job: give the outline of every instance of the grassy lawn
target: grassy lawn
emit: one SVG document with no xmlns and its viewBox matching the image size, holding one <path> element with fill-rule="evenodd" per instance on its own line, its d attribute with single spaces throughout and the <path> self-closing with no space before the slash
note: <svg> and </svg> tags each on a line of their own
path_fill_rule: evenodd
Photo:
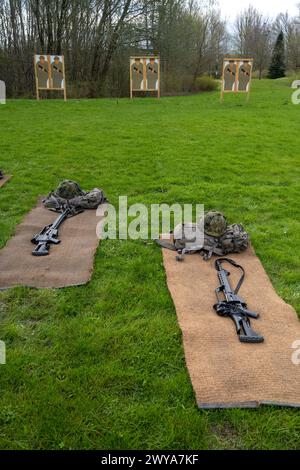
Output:
<svg viewBox="0 0 300 470">
<path fill-rule="evenodd" d="M 300 449 L 300 411 L 267 407 L 256 410 L 201 411 L 197 409 L 184 359 L 181 337 L 173 304 L 168 293 L 160 249 L 153 244 L 140 241 L 106 241 L 98 248 L 93 278 L 88 286 L 58 290 L 37 290 L 20 287 L 0 293 L 0 339 L 7 343 L 7 366 L 0 366 L 0 449 Z M 218 93 L 160 99 L 113 100 L 49 101 L 9 101 L 6 106 L 0 106 L 0 168 L 15 176 L 0 192 L 0 243 L 2 248 L 13 234 L 16 226 L 35 204 L 38 195 L 46 194 L 65 178 L 75 179 L 86 189 L 102 187 L 113 204 L 117 204 L 119 195 L 128 195 L 128 203 L 204 203 L 207 209 L 216 208 L 225 212 L 231 222 L 242 222 L 251 234 L 254 246 L 278 293 L 300 313 L 300 290 L 299 125 L 300 107 L 291 104 L 291 90 L 285 80 L 254 82 L 250 103 L 245 103 L 245 96 L 226 96 L 223 104 L 219 103 Z"/>
</svg>

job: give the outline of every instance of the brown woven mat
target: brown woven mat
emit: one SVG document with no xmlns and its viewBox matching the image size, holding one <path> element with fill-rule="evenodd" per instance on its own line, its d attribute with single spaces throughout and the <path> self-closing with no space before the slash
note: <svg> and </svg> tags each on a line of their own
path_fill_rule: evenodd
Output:
<svg viewBox="0 0 300 470">
<path fill-rule="evenodd" d="M 233 320 L 219 317 L 212 308 L 216 301 L 214 290 L 218 285 L 217 274 L 214 265 L 215 259 L 205 263 L 198 254 L 186 256 L 185 261 L 181 263 L 176 262 L 174 252 L 163 249 L 163 255 L 169 289 L 176 307 L 179 323 L 182 330 L 186 362 L 199 408 L 257 407 L 264 404 L 300 407 L 300 365 L 293 364 L 292 355 L 295 350 L 291 347 L 300 337 L 300 323 L 294 309 L 283 301 L 276 293 L 261 263 L 251 248 L 241 255 L 229 255 L 246 269 L 246 279 L 239 294 L 248 302 L 248 308 L 260 313 L 261 319 L 252 321 L 252 328 L 265 337 L 265 344 L 243 344 L 238 341 Z M 237 279 L 232 268 L 232 282 Z"/>
<path fill-rule="evenodd" d="M 12 177 L 11 175 L 6 175 L 1 179 L 0 180 L 0 188 L 6 184 Z"/>
<path fill-rule="evenodd" d="M 14 236 L 0 252 L 0 289 L 4 289 L 19 285 L 40 288 L 60 288 L 68 286 L 83 285 L 91 279 L 93 268 L 94 257 L 99 241 L 96 235 L 96 226 L 100 219 L 96 214 L 96 210 L 88 210 L 65 221 L 59 231 L 59 238 L 62 244 L 55 246 L 51 244 L 50 255 L 45 257 L 35 257 L 31 254 L 34 247 L 30 239 L 46 225 L 54 221 L 59 214 L 46 210 L 39 201 L 38 206 L 31 211 L 17 228 Z"/>
</svg>

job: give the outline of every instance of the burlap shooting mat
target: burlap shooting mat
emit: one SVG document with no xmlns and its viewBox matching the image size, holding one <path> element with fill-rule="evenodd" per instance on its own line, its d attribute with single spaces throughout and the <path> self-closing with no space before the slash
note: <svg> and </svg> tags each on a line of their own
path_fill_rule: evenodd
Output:
<svg viewBox="0 0 300 470">
<path fill-rule="evenodd" d="M 0 180 L 0 188 L 6 184 L 12 177 L 11 175 L 6 175 L 1 179 Z"/>
<path fill-rule="evenodd" d="M 233 321 L 228 318 L 220 318 L 213 309 L 216 299 L 214 291 L 218 284 L 217 273 L 214 266 L 215 258 L 207 263 L 197 254 L 186 256 L 185 261 L 181 263 L 176 262 L 174 252 L 163 249 L 164 266 L 166 270 L 168 286 L 175 305 L 180 326 L 182 331 L 186 361 L 199 408 L 226 408 L 241 407 L 250 408 L 262 405 L 272 405 L 300 407 L 300 365 L 293 364 L 292 355 L 296 353 L 293 344 L 300 339 L 300 323 L 294 309 L 283 301 L 276 293 L 261 263 L 252 248 L 243 254 L 227 256 L 243 266 L 246 271 L 246 278 L 239 295 L 248 302 L 248 308 L 260 313 L 261 319 L 252 321 L 252 328 L 266 338 L 264 344 L 243 344 L 239 342 Z M 237 281 L 238 276 L 233 274 L 237 270 L 230 265 L 223 264 L 232 273 L 231 282 Z"/>
<path fill-rule="evenodd" d="M 93 268 L 94 257 L 99 241 L 96 235 L 96 225 L 100 222 L 100 218 L 96 216 L 96 210 L 88 210 L 74 217 L 67 219 L 62 225 L 59 230 L 60 245 L 51 245 L 49 257 L 34 257 L 31 253 L 35 246 L 31 242 L 32 237 L 44 227 L 55 220 L 60 215 L 43 208 L 41 201 L 25 218 L 17 228 L 14 236 L 0 252 L 0 289 L 6 289 L 17 285 L 40 288 L 62 288 L 68 286 L 83 285 L 91 279 Z"/>
</svg>

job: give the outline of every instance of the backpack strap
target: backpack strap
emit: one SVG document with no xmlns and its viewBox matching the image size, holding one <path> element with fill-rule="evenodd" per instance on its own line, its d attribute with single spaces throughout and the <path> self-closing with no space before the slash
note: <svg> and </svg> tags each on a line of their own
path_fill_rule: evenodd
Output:
<svg viewBox="0 0 300 470">
<path fill-rule="evenodd" d="M 218 240 L 214 237 L 205 235 L 205 239 L 203 249 L 201 250 L 201 254 L 203 257 L 204 261 L 209 261 L 212 257 L 213 254 L 219 256 L 224 256 L 225 252 L 224 254 L 223 250 L 220 248 L 219 239 Z"/>
<path fill-rule="evenodd" d="M 183 261 L 185 254 L 189 254 L 189 251 L 194 252 L 199 252 L 205 261 L 210 260 L 214 254 L 218 256 L 224 256 L 224 251 L 217 246 L 219 245 L 217 241 L 213 241 L 212 243 L 204 243 L 203 247 L 196 250 L 195 248 L 190 250 L 186 248 L 181 250 L 177 249 L 175 245 L 175 240 L 171 242 L 162 239 L 158 239 L 154 241 L 163 248 L 179 253 L 179 255 L 176 259 L 179 261 Z M 174 234 L 171 231 L 170 234 Z"/>
<path fill-rule="evenodd" d="M 170 242 L 166 240 L 160 239 L 155 240 L 155 242 L 163 248 L 173 251 L 178 251 L 175 246 L 174 240 L 173 242 Z M 170 234 L 173 234 L 173 232 L 170 232 Z"/>
</svg>

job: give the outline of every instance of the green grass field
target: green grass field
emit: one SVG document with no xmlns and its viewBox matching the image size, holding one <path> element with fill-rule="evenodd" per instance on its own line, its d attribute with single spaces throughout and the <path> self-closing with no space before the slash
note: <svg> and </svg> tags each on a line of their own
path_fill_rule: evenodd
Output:
<svg viewBox="0 0 300 470">
<path fill-rule="evenodd" d="M 20 287 L 0 293 L 0 339 L 7 343 L 7 366 L 0 366 L 0 449 L 300 449 L 300 411 L 267 407 L 256 410 L 201 411 L 197 409 L 184 360 L 181 336 L 174 307 L 166 286 L 161 251 L 155 244 L 138 241 L 104 241 L 98 249 L 92 281 L 87 286 L 60 290 L 37 290 Z M 114 205 L 120 195 L 128 195 L 128 203 L 204 203 L 207 209 L 216 208 L 225 212 L 231 222 L 242 222 L 250 233 L 254 246 L 278 293 L 300 313 L 300 290 L 299 125 L 300 107 L 291 103 L 291 90 L 285 80 L 254 82 L 250 103 L 246 104 L 244 96 L 226 96 L 224 103 L 220 105 L 218 92 L 193 96 L 156 99 L 70 101 L 66 104 L 59 100 L 31 101 L 9 101 L 6 106 L 0 106 L 0 168 L 15 176 L 0 192 L 0 242 L 3 247 L 23 217 L 35 204 L 38 196 L 48 193 L 64 178 L 76 179 L 85 189 L 103 188 Z"/>
</svg>

